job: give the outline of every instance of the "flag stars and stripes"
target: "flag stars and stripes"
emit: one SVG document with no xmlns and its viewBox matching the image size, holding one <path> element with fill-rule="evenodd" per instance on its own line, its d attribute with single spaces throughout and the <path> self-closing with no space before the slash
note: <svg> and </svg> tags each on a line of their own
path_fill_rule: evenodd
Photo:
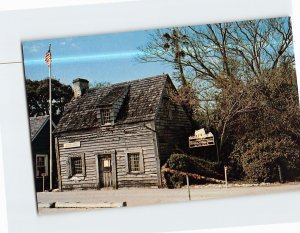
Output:
<svg viewBox="0 0 300 233">
<path fill-rule="evenodd" d="M 49 48 L 45 55 L 45 61 L 48 66 L 49 68 L 51 64 L 51 60 L 52 58 L 50 48 L 51 50 L 51 45 L 50 43 Z"/>
</svg>

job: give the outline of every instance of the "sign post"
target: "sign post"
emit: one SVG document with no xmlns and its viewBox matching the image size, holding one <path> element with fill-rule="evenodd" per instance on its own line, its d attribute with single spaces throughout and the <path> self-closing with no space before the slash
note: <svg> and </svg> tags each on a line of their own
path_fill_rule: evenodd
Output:
<svg viewBox="0 0 300 233">
<path fill-rule="evenodd" d="M 226 188 L 227 190 L 228 187 L 227 174 L 227 166 L 224 166 L 225 182 Z"/>
<path fill-rule="evenodd" d="M 188 197 L 190 201 L 191 199 L 190 191 L 189 182 L 189 178 L 187 174 L 186 176 L 186 180 L 188 191 Z"/>
</svg>

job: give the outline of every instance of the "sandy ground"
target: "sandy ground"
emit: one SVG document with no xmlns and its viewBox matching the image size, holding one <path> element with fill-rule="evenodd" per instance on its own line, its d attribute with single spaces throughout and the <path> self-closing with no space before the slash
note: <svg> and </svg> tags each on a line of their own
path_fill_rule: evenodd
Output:
<svg viewBox="0 0 300 233">
<path fill-rule="evenodd" d="M 86 203 L 109 202 L 127 202 L 127 206 L 132 206 L 167 203 L 188 201 L 188 191 L 186 187 L 179 189 L 146 189 L 138 188 L 111 190 L 92 190 L 74 191 L 37 193 L 38 202 L 44 203 L 55 202 L 77 202 Z M 257 195 L 300 190 L 300 183 L 289 183 L 287 184 L 272 184 L 250 185 L 229 185 L 227 189 L 222 185 L 191 186 L 190 190 L 191 200 L 203 200 L 221 198 L 250 195 Z M 39 213 L 43 214 L 73 211 L 81 211 L 84 209 L 74 208 L 39 208 Z"/>
</svg>

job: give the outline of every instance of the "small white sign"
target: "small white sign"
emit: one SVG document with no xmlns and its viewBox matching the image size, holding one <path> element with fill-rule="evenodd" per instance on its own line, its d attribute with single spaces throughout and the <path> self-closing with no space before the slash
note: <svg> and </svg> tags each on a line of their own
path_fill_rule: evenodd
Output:
<svg viewBox="0 0 300 233">
<path fill-rule="evenodd" d="M 104 167 L 110 167 L 111 165 L 110 164 L 110 160 L 104 160 Z"/>
<path fill-rule="evenodd" d="M 63 148 L 67 149 L 68 148 L 74 148 L 82 146 L 81 145 L 80 141 L 76 141 L 78 142 L 66 143 L 64 143 L 63 146 Z"/>
</svg>

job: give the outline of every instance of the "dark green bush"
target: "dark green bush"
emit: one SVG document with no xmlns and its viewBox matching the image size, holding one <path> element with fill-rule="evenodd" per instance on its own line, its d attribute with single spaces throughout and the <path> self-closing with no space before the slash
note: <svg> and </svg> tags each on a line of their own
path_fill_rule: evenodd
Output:
<svg viewBox="0 0 300 233">
<path fill-rule="evenodd" d="M 167 162 L 168 166 L 172 169 L 178 170 L 180 171 L 198 174 L 204 176 L 216 178 L 220 178 L 224 177 L 220 174 L 220 170 L 222 175 L 222 170 L 223 168 L 218 163 L 205 160 L 197 157 L 184 154 L 172 154 Z"/>
<path fill-rule="evenodd" d="M 240 154 L 240 163 L 246 178 L 250 181 L 259 182 L 272 182 L 279 181 L 279 165 L 282 172 L 283 180 L 289 180 L 296 179 L 297 176 L 300 176 L 300 153 L 299 146 L 289 138 L 283 138 L 279 139 L 273 138 L 259 141 L 257 140 L 252 140 L 248 141 L 245 145 L 238 150 Z"/>
<path fill-rule="evenodd" d="M 184 154 L 172 154 L 168 160 L 167 163 L 167 167 L 168 167 L 175 170 L 185 172 L 196 174 L 207 177 L 219 179 L 223 179 L 222 170 L 223 169 L 220 164 L 202 159 L 192 156 Z M 181 186 L 186 184 L 186 182 L 185 177 L 180 176 L 173 174 L 172 175 L 168 175 L 167 180 L 168 178 L 168 186 L 172 188 L 181 187 Z M 196 184 L 203 183 L 203 181 L 201 181 L 190 179 L 190 183 L 192 184 Z"/>
<path fill-rule="evenodd" d="M 182 176 L 178 176 L 178 175 L 173 174 L 169 176 L 169 187 L 172 188 L 179 188 L 185 185 L 186 183 L 186 178 Z"/>
</svg>

